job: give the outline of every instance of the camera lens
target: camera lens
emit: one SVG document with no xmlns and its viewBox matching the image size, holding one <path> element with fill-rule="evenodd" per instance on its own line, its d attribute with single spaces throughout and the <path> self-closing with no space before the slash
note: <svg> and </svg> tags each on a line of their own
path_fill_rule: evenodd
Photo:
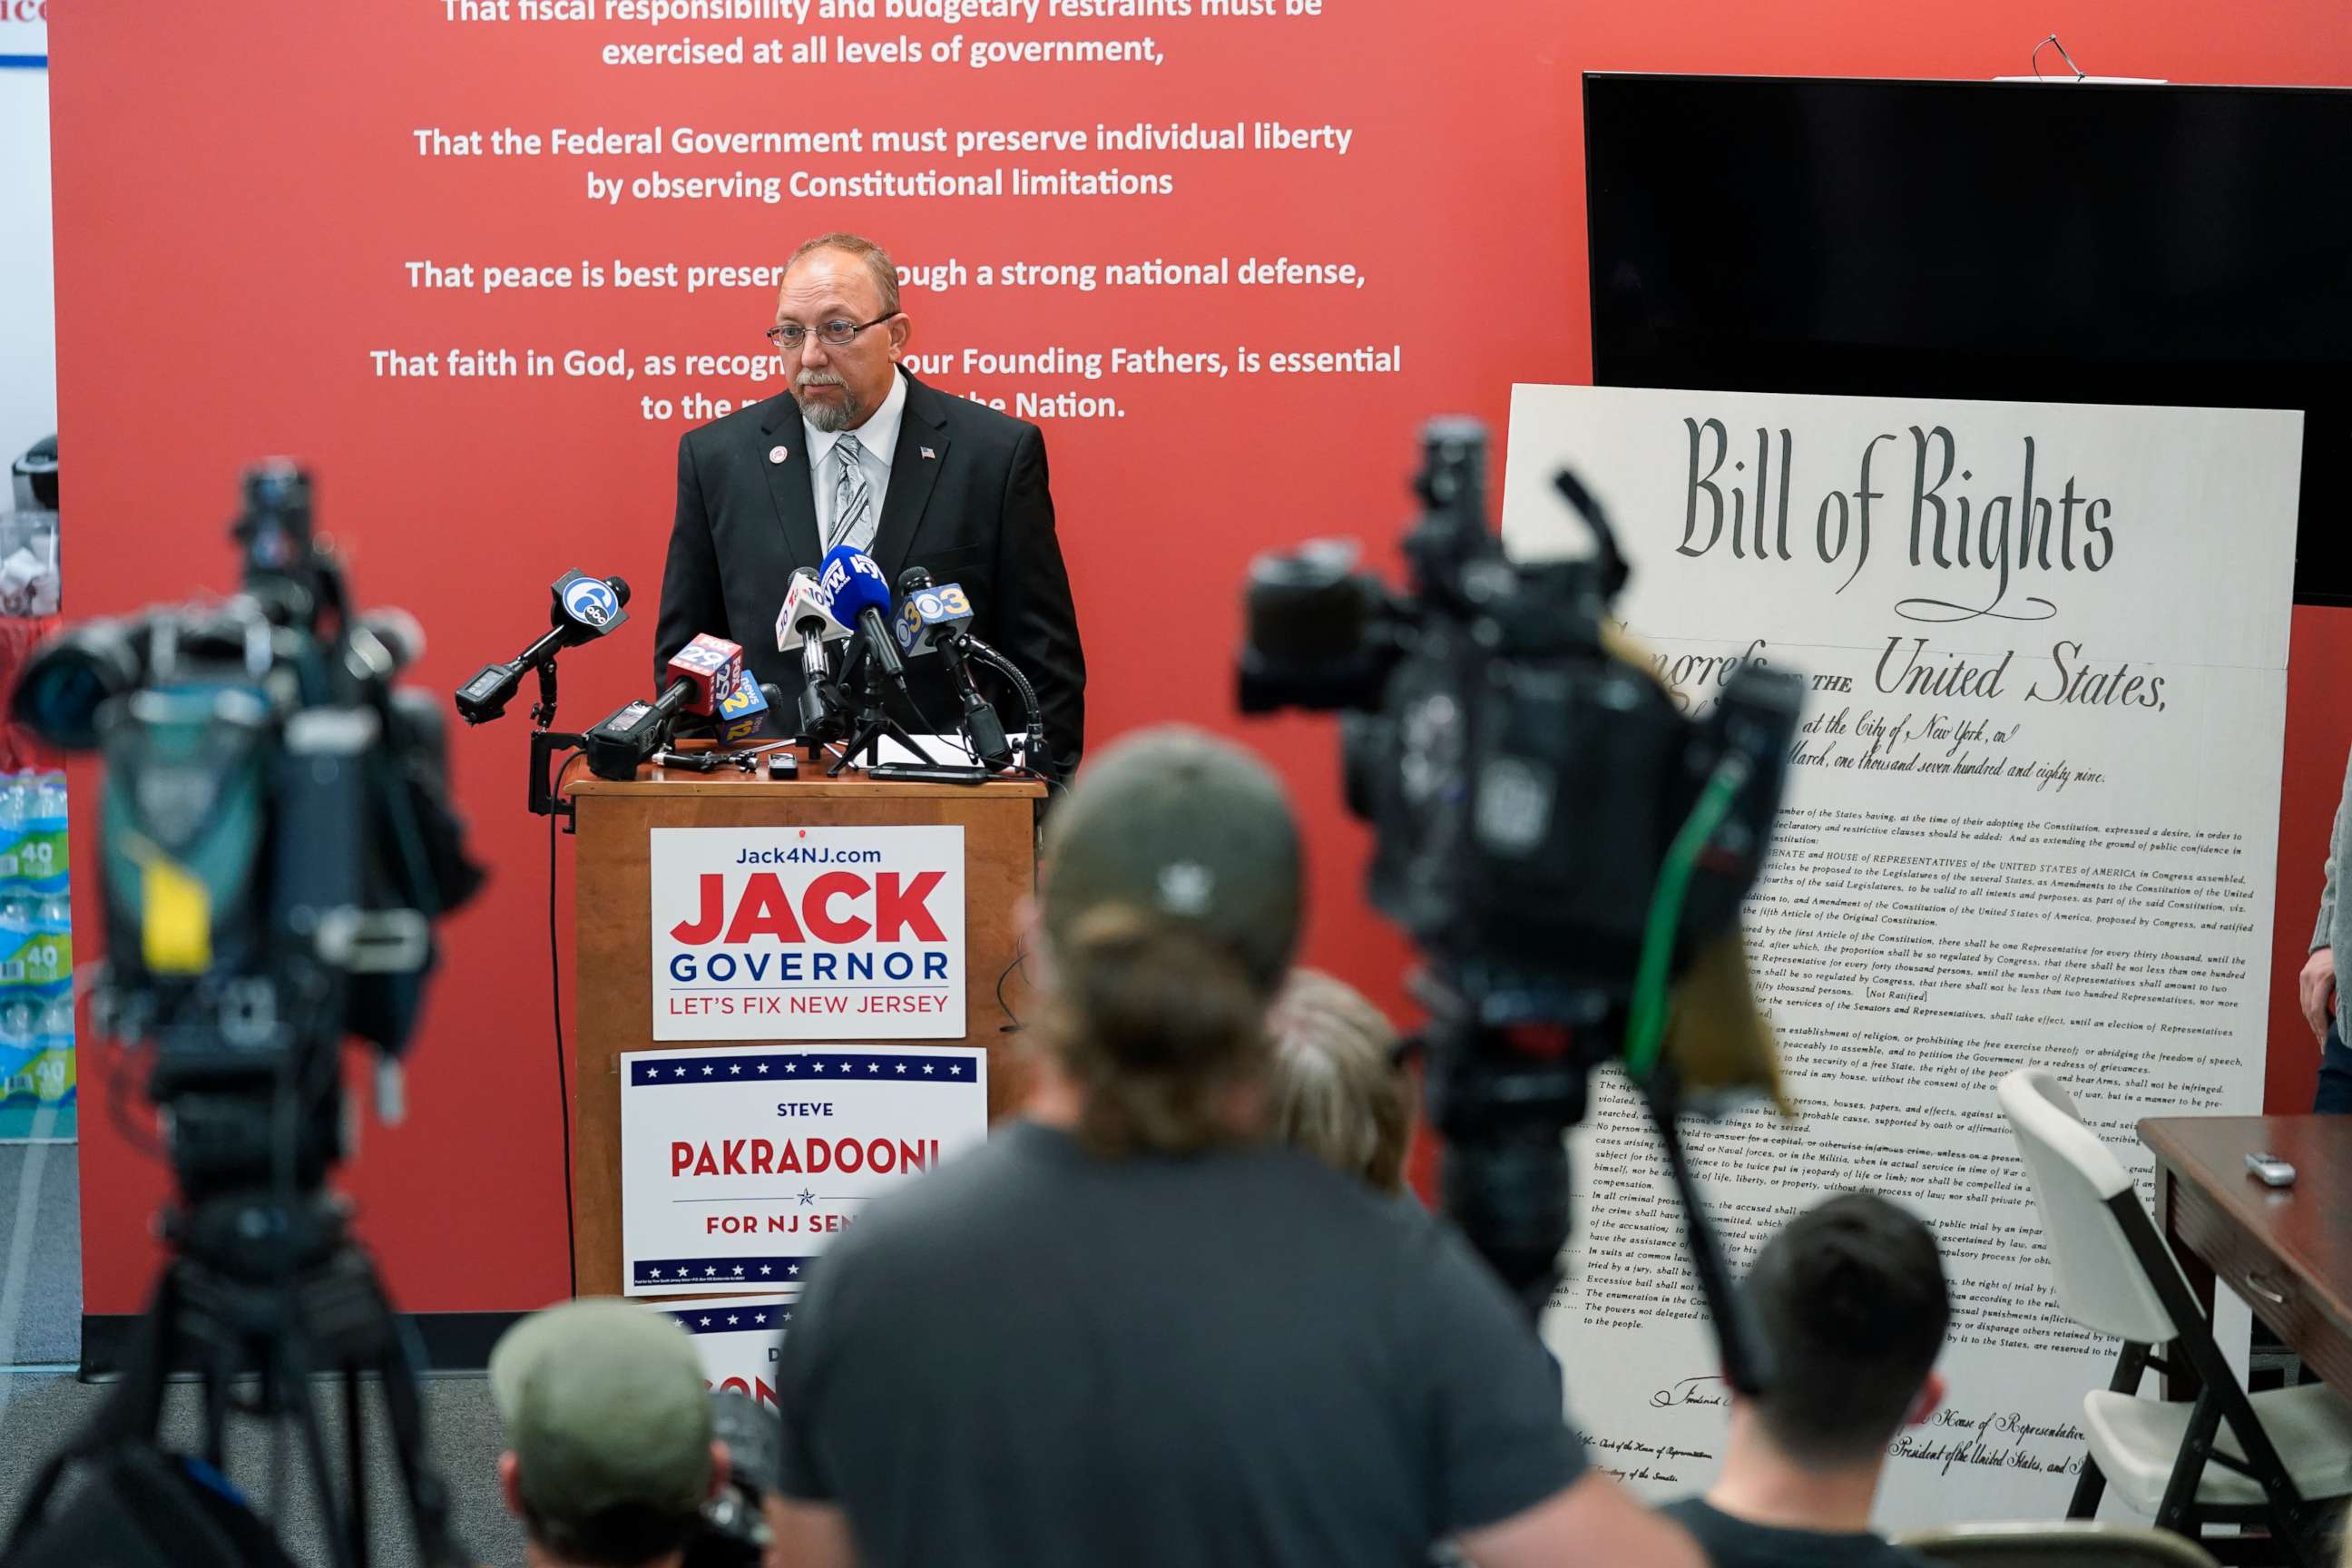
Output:
<svg viewBox="0 0 2352 1568">
<path fill-rule="evenodd" d="M 13 696 L 13 716 L 46 741 L 68 751 L 89 750 L 96 745 L 95 712 L 105 700 L 133 689 L 141 682 L 144 662 L 124 622 L 99 621 L 67 631 L 47 641 L 28 663 Z"/>
<path fill-rule="evenodd" d="M 1350 658 L 1362 647 L 1371 602 L 1367 583 L 1354 574 L 1358 550 L 1351 541 L 1310 541 L 1293 552 L 1262 554 L 1252 563 L 1246 595 L 1247 635 L 1250 649 L 1269 667 L 1279 669 L 1312 668 Z"/>
</svg>

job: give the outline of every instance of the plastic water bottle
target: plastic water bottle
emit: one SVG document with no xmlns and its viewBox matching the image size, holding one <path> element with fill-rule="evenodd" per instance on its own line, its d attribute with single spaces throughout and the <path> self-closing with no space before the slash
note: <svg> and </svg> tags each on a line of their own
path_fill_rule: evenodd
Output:
<svg viewBox="0 0 2352 1568">
<path fill-rule="evenodd" d="M 76 1088 L 70 901 L 67 895 L 66 787 L 61 773 L 0 775 L 0 1100 L 26 1097 L 54 1103 L 72 1100 Z"/>
</svg>

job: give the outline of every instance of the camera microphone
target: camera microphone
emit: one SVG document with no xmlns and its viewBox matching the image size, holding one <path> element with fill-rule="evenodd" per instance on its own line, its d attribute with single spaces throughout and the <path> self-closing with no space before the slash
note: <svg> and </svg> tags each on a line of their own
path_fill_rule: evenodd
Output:
<svg viewBox="0 0 2352 1568">
<path fill-rule="evenodd" d="M 1000 716 L 978 689 L 966 658 L 966 644 L 973 616 L 968 597 L 958 584 L 936 584 L 927 568 L 914 564 L 901 574 L 898 584 L 901 603 L 894 631 L 901 650 L 909 656 L 937 651 L 959 696 L 961 726 L 975 757 L 993 772 L 1013 766 L 1013 752 Z"/>
<path fill-rule="evenodd" d="M 551 663 L 562 650 L 605 636 L 626 621 L 625 606 L 632 594 L 623 577 L 592 578 L 575 570 L 564 573 L 551 587 L 550 629 L 531 642 L 511 661 L 486 666 L 454 693 L 455 706 L 467 724 L 480 724 L 498 718 L 519 689 L 526 672 Z"/>
<path fill-rule="evenodd" d="M 698 636 L 669 658 L 667 668 L 673 679 L 654 702 L 633 701 L 585 732 L 582 741 L 593 773 L 601 779 L 634 779 L 636 768 L 662 745 L 674 721 L 683 711 L 709 717 L 738 691 L 743 674 L 741 646 L 704 633 Z"/>
</svg>

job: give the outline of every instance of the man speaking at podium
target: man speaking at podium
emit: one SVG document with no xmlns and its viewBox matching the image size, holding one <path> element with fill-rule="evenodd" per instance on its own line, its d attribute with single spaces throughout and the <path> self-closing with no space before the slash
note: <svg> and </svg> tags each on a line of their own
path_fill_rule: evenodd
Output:
<svg viewBox="0 0 2352 1568">
<path fill-rule="evenodd" d="M 891 259 L 869 239 L 838 232 L 805 241 L 786 266 L 770 338 L 782 355 L 788 391 L 690 430 L 680 439 L 677 507 L 661 594 L 656 647 L 656 686 L 667 680 L 667 659 L 698 634 L 711 633 L 740 644 L 757 678 L 798 690 L 798 658 L 776 652 L 773 625 L 795 567 L 817 568 L 827 550 L 845 543 L 870 554 L 891 584 L 911 564 L 965 589 L 974 613 L 971 634 L 1007 655 L 1036 689 L 1053 774 L 1068 777 L 1083 750 L 1085 666 L 1072 596 L 1055 531 L 1042 434 L 1035 426 L 923 384 L 898 364 L 910 334 Z M 938 658 L 909 661 L 908 683 L 919 714 L 899 716 L 914 729 L 952 725 L 959 703 Z M 1007 728 L 1019 731 L 1019 705 L 998 692 Z"/>
</svg>

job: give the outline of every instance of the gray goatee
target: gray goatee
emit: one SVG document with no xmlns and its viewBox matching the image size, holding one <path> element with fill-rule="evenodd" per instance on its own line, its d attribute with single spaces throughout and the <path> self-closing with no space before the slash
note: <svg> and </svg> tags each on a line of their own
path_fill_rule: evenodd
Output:
<svg viewBox="0 0 2352 1568">
<path fill-rule="evenodd" d="M 817 373 L 803 376 L 796 381 L 794 391 L 795 400 L 810 425 L 821 432 L 836 433 L 851 428 L 863 414 L 862 407 L 854 392 L 835 374 Z M 832 385 L 841 388 L 842 397 L 839 402 L 809 400 L 799 395 L 800 389 L 810 385 Z"/>
</svg>

